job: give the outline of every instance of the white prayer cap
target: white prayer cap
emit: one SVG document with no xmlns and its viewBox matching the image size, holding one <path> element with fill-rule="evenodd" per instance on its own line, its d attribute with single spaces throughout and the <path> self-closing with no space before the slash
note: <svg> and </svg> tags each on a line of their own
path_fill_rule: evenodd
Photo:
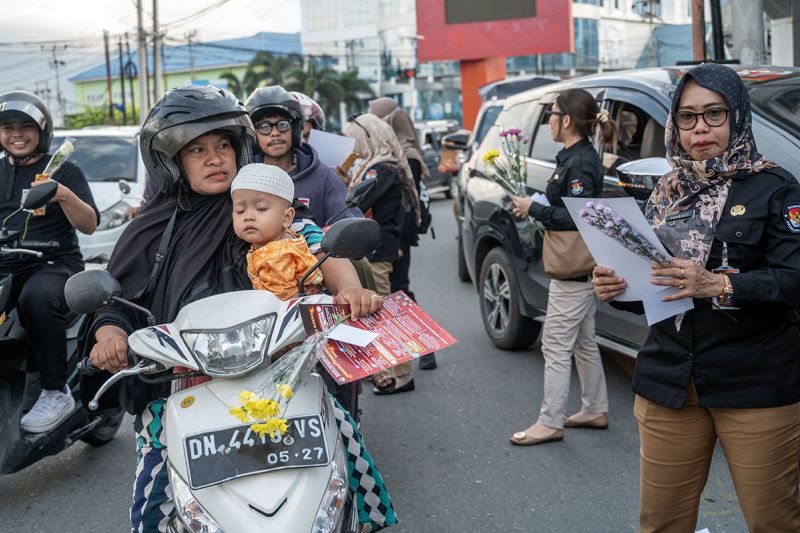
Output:
<svg viewBox="0 0 800 533">
<path fill-rule="evenodd" d="M 233 181 L 230 189 L 232 194 L 235 190 L 240 189 L 258 191 L 274 195 L 286 200 L 291 204 L 294 197 L 294 184 L 292 178 L 283 170 L 276 166 L 259 163 L 252 163 L 242 167 Z"/>
</svg>

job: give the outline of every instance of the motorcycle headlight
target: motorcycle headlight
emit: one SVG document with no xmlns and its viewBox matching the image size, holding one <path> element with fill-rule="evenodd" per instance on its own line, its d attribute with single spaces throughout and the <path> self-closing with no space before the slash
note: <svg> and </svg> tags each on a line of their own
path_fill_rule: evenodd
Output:
<svg viewBox="0 0 800 533">
<path fill-rule="evenodd" d="M 332 471 L 328 486 L 324 495 L 311 531 L 315 533 L 330 533 L 340 531 L 343 519 L 348 488 L 348 481 L 347 466 L 342 447 L 337 446 L 332 463 Z"/>
<path fill-rule="evenodd" d="M 261 364 L 264 360 L 269 338 L 277 315 L 273 313 L 227 329 L 215 330 L 181 331 L 181 335 L 184 341 L 191 350 L 204 373 L 213 376 L 233 376 L 245 373 Z"/>
<path fill-rule="evenodd" d="M 169 462 L 167 466 L 168 470 L 169 482 L 172 488 L 176 511 L 176 515 L 170 522 L 168 529 L 171 533 L 223 533 L 222 528 L 193 496 L 189 487 L 177 473 Z"/>
<path fill-rule="evenodd" d="M 100 231 L 114 228 L 120 226 L 130 219 L 130 215 L 132 207 L 126 202 L 120 201 L 100 213 L 100 221 L 96 229 Z"/>
</svg>

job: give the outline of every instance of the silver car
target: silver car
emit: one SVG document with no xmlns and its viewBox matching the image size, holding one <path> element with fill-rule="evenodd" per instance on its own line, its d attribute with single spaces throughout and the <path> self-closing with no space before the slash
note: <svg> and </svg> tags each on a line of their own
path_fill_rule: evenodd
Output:
<svg viewBox="0 0 800 533">
<path fill-rule="evenodd" d="M 74 152 L 70 158 L 85 174 L 101 216 L 100 222 L 92 236 L 78 233 L 81 251 L 87 262 L 102 263 L 106 262 L 122 232 L 141 204 L 145 185 L 146 173 L 139 153 L 138 142 L 139 128 L 134 126 L 114 127 L 110 125 L 73 130 L 56 130 L 52 145 L 56 149 L 68 137 L 74 138 Z"/>
</svg>

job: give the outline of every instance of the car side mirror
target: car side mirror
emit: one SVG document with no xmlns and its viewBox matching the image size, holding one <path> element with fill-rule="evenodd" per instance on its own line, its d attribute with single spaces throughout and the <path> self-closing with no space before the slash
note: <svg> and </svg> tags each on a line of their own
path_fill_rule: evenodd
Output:
<svg viewBox="0 0 800 533">
<path fill-rule="evenodd" d="M 468 150 L 468 145 L 469 133 L 458 132 L 460 133 L 453 133 L 445 136 L 442 141 L 442 146 L 445 148 L 457 150 Z"/>
<path fill-rule="evenodd" d="M 620 186 L 628 191 L 631 195 L 638 199 L 645 199 L 649 196 L 655 185 L 661 177 L 671 170 L 671 167 L 666 159 L 662 157 L 651 157 L 637 160 L 625 163 L 616 168 Z"/>
<path fill-rule="evenodd" d="M 359 207 L 362 211 L 366 211 L 364 201 L 371 196 L 372 192 L 377 188 L 377 178 L 367 178 L 350 188 L 347 193 L 346 202 L 349 207 Z"/>
<path fill-rule="evenodd" d="M 66 301 L 71 310 L 80 314 L 92 312 L 110 306 L 113 300 L 122 291 L 119 283 L 113 275 L 106 270 L 94 269 L 80 272 L 70 277 L 65 284 L 64 292 Z"/>
<path fill-rule="evenodd" d="M 374 219 L 344 219 L 333 224 L 326 233 L 321 243 L 321 250 L 332 257 L 339 258 L 360 258 L 368 255 L 378 246 L 380 237 L 380 226 Z"/>
<path fill-rule="evenodd" d="M 25 209 L 31 210 L 43 207 L 55 196 L 58 187 L 58 183 L 54 181 L 49 181 L 36 187 L 31 187 L 28 192 L 21 206 Z"/>
</svg>

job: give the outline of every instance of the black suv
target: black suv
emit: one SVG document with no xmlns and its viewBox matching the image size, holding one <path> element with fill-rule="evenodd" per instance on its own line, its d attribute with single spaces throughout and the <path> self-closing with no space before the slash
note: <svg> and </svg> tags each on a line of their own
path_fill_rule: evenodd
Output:
<svg viewBox="0 0 800 533">
<path fill-rule="evenodd" d="M 573 79 L 524 92 L 508 98 L 495 124 L 478 149 L 478 156 L 460 170 L 455 208 L 459 230 L 458 276 L 465 281 L 472 279 L 480 295 L 480 309 L 486 331 L 495 345 L 506 350 L 528 347 L 537 340 L 546 311 L 549 280 L 542 267 L 542 240 L 537 234 L 531 243 L 525 223 L 514 218 L 510 210 L 508 194 L 482 173 L 486 166 L 480 157 L 489 150 L 500 148 L 499 130 L 518 127 L 532 140 L 527 157 L 529 193 L 543 190 L 555 167 L 555 155 L 562 146 L 552 140 L 545 113 L 559 92 L 571 88 L 582 88 L 590 92 L 617 123 L 619 140 L 612 148 L 605 148 L 597 144 L 606 171 L 604 197 L 633 196 L 643 205 L 657 179 L 669 168 L 664 157 L 664 129 L 673 91 L 686 69 L 676 67 L 612 72 Z M 800 178 L 800 69 L 777 67 L 736 68 L 748 88 L 753 110 L 753 131 L 760 151 Z M 598 344 L 634 357 L 648 332 L 644 318 L 613 309 L 610 305 L 599 302 L 596 323 Z"/>
</svg>

